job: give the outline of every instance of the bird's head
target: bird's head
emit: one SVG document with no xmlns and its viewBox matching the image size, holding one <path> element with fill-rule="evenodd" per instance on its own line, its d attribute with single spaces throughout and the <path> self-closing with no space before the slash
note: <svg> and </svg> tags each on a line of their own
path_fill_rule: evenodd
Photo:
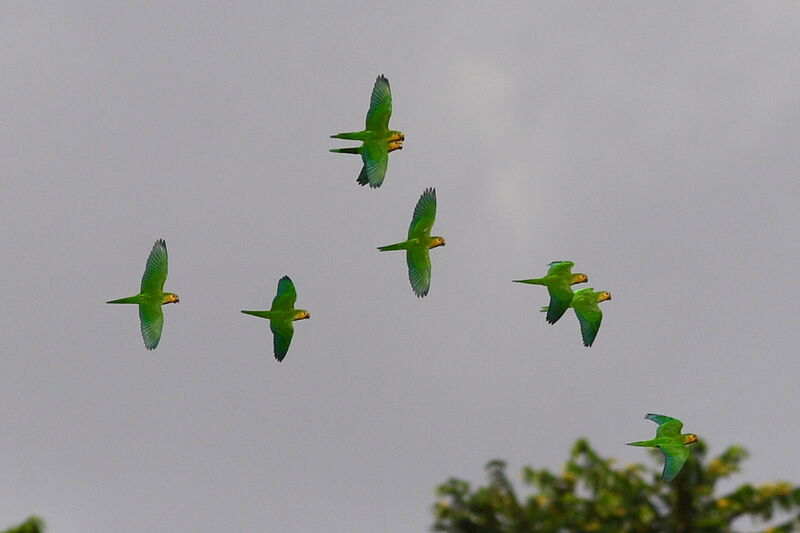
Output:
<svg viewBox="0 0 800 533">
<path fill-rule="evenodd" d="M 173 303 L 178 303 L 179 301 L 179 297 L 177 294 L 171 293 L 166 293 L 163 300 L 162 305 L 164 304 Z"/>
<path fill-rule="evenodd" d="M 399 141 L 401 142 L 404 141 L 405 137 L 403 133 L 398 131 L 393 131 L 389 138 L 388 139 L 390 142 Z"/>
<path fill-rule="evenodd" d="M 390 141 L 388 144 L 388 152 L 391 152 L 397 150 L 401 150 L 403 147 L 403 143 L 402 139 L 397 141 Z"/>
<path fill-rule="evenodd" d="M 611 293 L 606 291 L 603 291 L 598 293 L 597 297 L 597 301 L 600 302 L 608 300 L 610 300 L 612 297 Z"/>
<path fill-rule="evenodd" d="M 695 443 L 698 441 L 698 437 L 694 434 L 684 434 L 683 437 L 683 445 Z"/>
<path fill-rule="evenodd" d="M 444 238 L 439 236 L 433 236 L 435 237 L 431 237 L 431 242 L 429 248 L 433 248 L 441 246 L 444 246 L 446 243 Z"/>
<path fill-rule="evenodd" d="M 310 319 L 310 314 L 308 311 L 304 310 L 298 310 L 295 314 L 293 321 L 294 320 Z"/>
<path fill-rule="evenodd" d="M 588 277 L 586 274 L 582 273 L 576 273 L 571 276 L 573 277 L 572 278 L 570 283 L 571 285 L 573 284 L 584 283 L 588 281 Z"/>
</svg>

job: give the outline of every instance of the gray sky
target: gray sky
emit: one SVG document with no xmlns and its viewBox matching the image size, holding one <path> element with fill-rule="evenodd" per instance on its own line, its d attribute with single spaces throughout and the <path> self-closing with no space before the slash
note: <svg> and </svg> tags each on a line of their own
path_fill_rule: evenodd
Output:
<svg viewBox="0 0 800 533">
<path fill-rule="evenodd" d="M 587 436 L 600 453 L 628 462 L 650 460 L 648 455 L 623 443 L 654 434 L 645 412 L 675 415 L 710 444 L 712 454 L 738 442 L 753 454 L 733 483 L 800 479 L 794 419 L 800 397 L 797 322 L 800 208 L 798 137 L 800 133 L 800 4 L 738 2 L 596 3 L 497 4 L 405 2 L 396 5 L 265 3 L 225 8 L 191 2 L 57 4 L 5 1 L 0 8 L 1 263 L 0 418 L 4 434 L 0 456 L 0 526 L 40 513 L 54 533 L 170 531 L 391 532 L 424 530 L 430 525 L 435 486 L 453 475 L 481 481 L 486 460 L 504 457 L 515 474 L 523 464 L 559 469 L 576 437 Z M 407 133 L 405 150 L 392 154 L 386 181 L 378 191 L 357 186 L 360 159 L 327 151 L 350 144 L 327 136 L 361 128 L 375 76 L 389 77 L 395 99 L 392 126 Z M 542 275 L 551 260 L 572 259 L 594 288 L 613 292 L 596 344 L 584 349 L 573 313 L 549 327 L 537 309 L 548 301 L 542 288 L 514 285 L 509 280 Z M 109 307 L 102 302 L 136 293 L 150 246 L 161 236 L 168 242 L 171 268 L 165 289 L 180 293 L 181 304 L 168 306 L 162 343 L 154 353 L 143 349 L 135 307 Z M 437 187 L 438 215 L 435 229 L 449 244 L 432 252 L 434 279 L 427 299 L 413 297 L 402 253 L 378 253 L 375 248 L 404 238 L 415 202 L 426 186 Z M 290 274 L 311 320 L 300 322 L 285 362 L 274 361 L 268 323 L 238 313 L 267 307 L 283 274 Z"/>
</svg>

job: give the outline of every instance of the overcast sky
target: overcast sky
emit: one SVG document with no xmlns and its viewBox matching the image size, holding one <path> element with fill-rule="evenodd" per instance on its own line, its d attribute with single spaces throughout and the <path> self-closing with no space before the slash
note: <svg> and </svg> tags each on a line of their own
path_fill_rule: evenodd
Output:
<svg viewBox="0 0 800 533">
<path fill-rule="evenodd" d="M 800 3 L 714 2 L 520 3 L 404 2 L 395 5 L 281 2 L 217 6 L 199 2 L 3 2 L 0 6 L 0 226 L 0 355 L 0 442 L 0 527 L 40 513 L 53 533 L 274 531 L 287 533 L 423 531 L 430 526 L 434 487 L 453 475 L 481 482 L 486 461 L 503 457 L 515 475 L 524 464 L 559 469 L 575 439 L 586 436 L 602 455 L 649 463 L 649 454 L 623 444 L 655 434 L 647 411 L 678 417 L 716 453 L 739 443 L 753 454 L 730 484 L 800 478 L 797 458 L 800 346 L 798 333 L 800 193 Z M 362 128 L 375 77 L 388 76 L 395 101 L 391 127 L 406 132 L 405 150 L 392 153 L 385 182 L 377 191 L 356 185 L 360 158 L 327 152 L 351 144 L 328 135 Z M 589 287 L 612 292 L 595 346 L 584 348 L 573 312 L 551 327 L 537 309 L 548 302 L 544 288 L 511 284 L 511 279 L 542 276 L 549 261 L 566 259 L 590 277 Z M 162 341 L 154 353 L 144 349 L 135 307 L 103 304 L 137 292 L 148 252 L 162 236 L 169 246 L 170 270 L 165 288 L 182 296 L 180 304 L 167 306 Z M 379 253 L 375 247 L 404 239 L 416 200 L 428 185 L 438 190 L 436 231 L 448 244 L 432 251 L 432 285 L 427 298 L 413 296 L 402 253 Z M 292 347 L 282 364 L 273 360 L 269 325 L 238 310 L 268 308 L 280 276 L 291 275 L 310 320 L 296 323 Z"/>
</svg>

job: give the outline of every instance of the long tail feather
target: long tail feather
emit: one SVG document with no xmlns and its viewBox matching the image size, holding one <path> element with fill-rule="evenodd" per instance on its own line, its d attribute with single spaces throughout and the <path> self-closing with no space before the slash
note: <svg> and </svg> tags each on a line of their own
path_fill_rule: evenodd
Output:
<svg viewBox="0 0 800 533">
<path fill-rule="evenodd" d="M 407 247 L 406 242 L 400 242 L 402 243 L 398 243 L 384 246 L 378 247 L 378 250 L 383 251 L 405 250 Z"/>
<path fill-rule="evenodd" d="M 364 132 L 344 132 L 332 135 L 331 134 L 331 138 L 345 139 L 350 140 L 363 140 Z"/>
<path fill-rule="evenodd" d="M 255 311 L 241 310 L 242 313 L 258 317 L 270 319 L 272 315 L 271 311 Z"/>
<path fill-rule="evenodd" d="M 109 301 L 105 302 L 108 304 L 136 304 L 140 303 L 138 295 Z"/>
<path fill-rule="evenodd" d="M 339 153 L 353 154 L 357 155 L 361 152 L 359 152 L 359 148 L 355 147 L 350 147 L 352 148 L 342 148 L 330 149 L 330 152 Z"/>
<path fill-rule="evenodd" d="M 542 278 L 535 278 L 537 279 L 516 280 L 511 280 L 514 282 L 530 284 L 541 285 L 545 285 L 544 279 Z"/>
</svg>

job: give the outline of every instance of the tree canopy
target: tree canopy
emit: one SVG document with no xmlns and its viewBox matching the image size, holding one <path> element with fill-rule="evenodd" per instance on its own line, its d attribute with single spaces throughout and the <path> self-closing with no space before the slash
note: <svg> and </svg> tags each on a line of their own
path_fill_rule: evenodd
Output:
<svg viewBox="0 0 800 533">
<path fill-rule="evenodd" d="M 540 533 L 586 532 L 643 533 L 719 533 L 735 531 L 733 523 L 747 516 L 763 527 L 769 522 L 779 522 L 761 531 L 768 533 L 800 531 L 800 487 L 781 481 L 759 485 L 744 484 L 722 495 L 714 494 L 717 482 L 739 471 L 740 464 L 748 455 L 741 446 L 730 446 L 720 455 L 707 461 L 707 448 L 701 441 L 696 444 L 683 470 L 671 484 L 660 480 L 661 472 L 637 463 L 615 468 L 613 459 L 601 458 L 584 438 L 574 444 L 562 472 L 554 473 L 525 466 L 520 473 L 527 495 L 520 497 L 506 473 L 506 463 L 500 460 L 490 461 L 486 466 L 489 484 L 474 489 L 464 480 L 452 478 L 437 488 L 438 500 L 433 507 L 434 519 L 433 531 L 456 533 Z M 653 452 L 662 466 L 664 458 L 657 449 Z M 737 525 L 750 525 L 746 519 Z"/>
<path fill-rule="evenodd" d="M 5 530 L 1 533 L 44 533 L 44 521 L 35 516 L 31 516 L 23 523 L 17 526 Z"/>
</svg>

